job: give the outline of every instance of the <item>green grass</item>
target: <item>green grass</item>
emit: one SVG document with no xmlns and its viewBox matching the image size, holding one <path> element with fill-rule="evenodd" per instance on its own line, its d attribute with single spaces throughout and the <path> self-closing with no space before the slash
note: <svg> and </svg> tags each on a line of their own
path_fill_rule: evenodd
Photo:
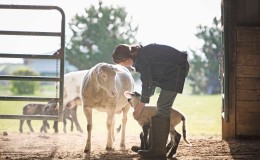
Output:
<svg viewBox="0 0 260 160">
<path fill-rule="evenodd" d="M 174 103 L 173 108 L 178 110 L 183 113 L 186 117 L 186 125 L 187 131 L 189 134 L 196 135 L 220 135 L 221 133 L 221 99 L 220 95 L 192 95 L 178 94 L 176 98 Z M 152 100 L 151 104 L 156 104 L 156 101 L 158 96 L 155 96 Z M 181 126 L 177 126 L 177 130 L 181 132 Z"/>
<path fill-rule="evenodd" d="M 220 95 L 200 95 L 198 96 L 194 95 L 178 94 L 174 104 L 173 108 L 177 109 L 186 115 L 186 119 L 187 135 L 221 135 L 221 99 Z M 23 106 L 28 103 L 24 102 L 12 102 L 0 101 L 0 114 L 21 114 Z M 106 114 L 102 112 L 98 112 L 94 110 L 93 113 L 93 130 L 100 131 L 106 131 L 106 124 L 105 126 L 106 118 Z M 4 131 L 13 132 L 19 132 L 19 120 L 7 119 L 0 119 L 0 132 Z M 132 117 L 132 113 L 133 109 L 131 109 L 128 114 L 127 131 L 129 133 L 139 134 L 141 129 L 138 125 L 136 121 Z M 86 134 L 86 129 L 87 123 L 81 105 L 78 108 L 78 117 L 80 124 Z M 42 122 L 39 120 L 35 120 L 31 122 L 35 131 L 35 132 L 39 132 Z M 156 102 L 158 95 L 156 95 L 151 98 L 151 104 L 156 104 Z M 121 124 L 121 115 L 116 117 L 116 128 L 120 122 Z M 24 132 L 29 132 L 29 130 L 26 123 L 24 125 Z M 59 126 L 60 133 L 62 131 L 62 124 L 60 121 Z M 69 130 L 70 122 L 67 122 L 67 130 Z M 176 129 L 181 133 L 180 126 Z M 54 132 L 52 130 L 48 132 Z"/>
</svg>

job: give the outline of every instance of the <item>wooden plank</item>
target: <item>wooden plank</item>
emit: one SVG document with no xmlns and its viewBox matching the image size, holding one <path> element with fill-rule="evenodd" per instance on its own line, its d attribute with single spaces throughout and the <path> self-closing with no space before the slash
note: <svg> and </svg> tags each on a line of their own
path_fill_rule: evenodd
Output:
<svg viewBox="0 0 260 160">
<path fill-rule="evenodd" d="M 260 66 L 260 53 L 259 55 L 245 54 L 238 54 L 237 57 L 237 64 L 238 66 L 242 65 L 249 66 Z"/>
<path fill-rule="evenodd" d="M 254 38 L 254 28 L 252 27 L 237 27 L 237 41 L 248 42 L 248 41 L 252 41 Z"/>
<path fill-rule="evenodd" d="M 255 112 L 257 113 L 251 112 L 238 112 L 237 115 L 236 119 L 236 123 L 251 124 L 259 124 L 260 120 L 260 112 Z"/>
<path fill-rule="evenodd" d="M 259 136 L 260 134 L 260 123 L 256 124 L 237 124 L 236 127 L 236 135 L 240 136 L 238 135 L 254 136 Z"/>
<path fill-rule="evenodd" d="M 249 77 L 243 78 L 245 77 L 238 77 L 236 83 L 236 88 L 239 90 L 243 90 L 254 89 L 252 90 L 256 89 L 260 89 L 260 77 L 258 78 L 252 77 L 254 78 Z"/>
<path fill-rule="evenodd" d="M 260 66 L 237 66 L 237 77 L 254 77 L 259 78 L 260 76 Z"/>
<path fill-rule="evenodd" d="M 241 113 L 245 112 L 243 113 L 249 112 L 247 113 L 251 112 L 256 113 L 256 112 L 260 112 L 260 101 L 237 101 L 236 105 L 237 103 L 237 106 L 236 111 L 239 112 L 243 112 Z"/>
<path fill-rule="evenodd" d="M 260 27 L 237 27 L 237 41 L 247 42 L 250 41 L 260 42 Z"/>
<path fill-rule="evenodd" d="M 255 41 L 259 43 L 260 43 L 260 27 L 258 27 L 257 26 L 256 31 L 254 35 L 255 35 Z"/>
<path fill-rule="evenodd" d="M 237 90 L 236 93 L 236 101 L 241 101 L 245 100 L 252 101 L 260 101 L 260 90 Z"/>
<path fill-rule="evenodd" d="M 252 41 L 240 42 L 242 41 L 237 41 L 237 53 L 240 54 L 255 54 L 259 55 L 260 53 L 259 49 L 260 47 L 260 43 L 258 42 Z"/>
</svg>

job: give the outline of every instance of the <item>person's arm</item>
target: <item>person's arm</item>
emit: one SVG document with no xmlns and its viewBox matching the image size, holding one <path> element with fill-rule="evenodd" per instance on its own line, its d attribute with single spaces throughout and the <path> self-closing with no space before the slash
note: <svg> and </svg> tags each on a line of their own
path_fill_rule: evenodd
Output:
<svg viewBox="0 0 260 160">
<path fill-rule="evenodd" d="M 144 103 L 149 103 L 150 98 L 151 94 L 151 91 L 156 88 L 154 88 L 155 86 L 153 85 L 153 81 L 152 79 L 150 67 L 148 63 L 145 59 L 141 59 L 139 63 L 140 64 L 138 69 L 140 74 L 140 78 L 142 82 L 142 87 L 141 102 Z"/>
</svg>

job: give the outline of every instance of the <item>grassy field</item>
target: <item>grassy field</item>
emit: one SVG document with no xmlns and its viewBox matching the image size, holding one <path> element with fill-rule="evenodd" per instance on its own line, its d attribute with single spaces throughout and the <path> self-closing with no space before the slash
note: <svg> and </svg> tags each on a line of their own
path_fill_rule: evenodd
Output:
<svg viewBox="0 0 260 160">
<path fill-rule="evenodd" d="M 221 135 L 221 99 L 220 95 L 201 95 L 197 96 L 193 95 L 179 94 L 176 99 L 173 108 L 177 109 L 186 115 L 187 122 L 186 123 L 187 130 L 187 134 L 194 135 Z M 0 101 L 0 114 L 21 114 L 23 106 L 28 102 L 18 102 Z M 93 111 L 93 130 L 100 131 L 106 131 L 106 125 L 105 127 L 106 118 L 106 114 L 101 112 Z M 19 120 L 7 119 L 0 119 L 0 132 L 6 131 L 9 132 L 19 132 Z M 127 126 L 132 126 L 127 128 L 127 132 L 132 133 L 140 133 L 141 129 L 138 125 L 136 121 L 132 117 L 132 108 L 128 114 L 128 119 Z M 78 108 L 78 118 L 82 128 L 86 133 L 86 125 L 87 123 L 81 105 Z M 42 122 L 38 120 L 34 120 L 32 123 L 35 132 L 39 132 Z M 121 115 L 116 115 L 116 126 L 118 126 L 121 121 Z M 156 95 L 151 98 L 151 104 L 156 104 L 157 96 L 159 95 Z M 24 132 L 29 132 L 29 130 L 26 123 L 24 125 Z M 59 122 L 59 129 L 61 133 L 62 131 L 63 123 Z M 180 126 L 176 129 L 180 132 Z M 71 126 L 69 121 L 67 126 Z M 53 130 L 48 131 L 53 133 Z M 69 127 L 66 128 L 69 130 Z"/>
</svg>

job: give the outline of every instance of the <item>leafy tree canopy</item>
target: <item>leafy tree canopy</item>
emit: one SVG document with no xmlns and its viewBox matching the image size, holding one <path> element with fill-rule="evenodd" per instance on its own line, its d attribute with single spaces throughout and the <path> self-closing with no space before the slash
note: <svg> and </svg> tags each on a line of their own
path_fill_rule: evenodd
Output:
<svg viewBox="0 0 260 160">
<path fill-rule="evenodd" d="M 136 43 L 135 37 L 139 26 L 132 26 L 132 18 L 128 17 L 124 7 L 119 7 L 115 8 L 111 5 L 112 6 L 103 6 L 102 2 L 99 2 L 98 8 L 92 5 L 87 9 L 85 9 L 85 13 L 81 16 L 77 15 L 72 19 L 69 25 L 71 30 L 73 34 L 70 41 L 67 44 L 65 57 L 70 63 L 74 65 L 80 70 L 84 69 L 88 69 L 100 62 L 112 63 L 112 57 L 111 55 L 116 45 L 123 43 L 130 44 Z"/>
<path fill-rule="evenodd" d="M 221 51 L 222 49 L 221 37 L 222 35 L 221 33 L 220 20 L 215 17 L 213 20 L 213 24 L 211 27 L 199 25 L 197 29 L 196 37 L 204 42 L 200 51 L 197 51 L 191 50 L 193 56 L 190 62 L 191 67 L 188 78 L 191 82 L 191 85 L 193 89 L 193 93 L 197 94 L 200 93 L 204 93 L 213 94 L 220 93 L 220 83 L 218 79 L 218 60 L 222 55 Z"/>
</svg>

